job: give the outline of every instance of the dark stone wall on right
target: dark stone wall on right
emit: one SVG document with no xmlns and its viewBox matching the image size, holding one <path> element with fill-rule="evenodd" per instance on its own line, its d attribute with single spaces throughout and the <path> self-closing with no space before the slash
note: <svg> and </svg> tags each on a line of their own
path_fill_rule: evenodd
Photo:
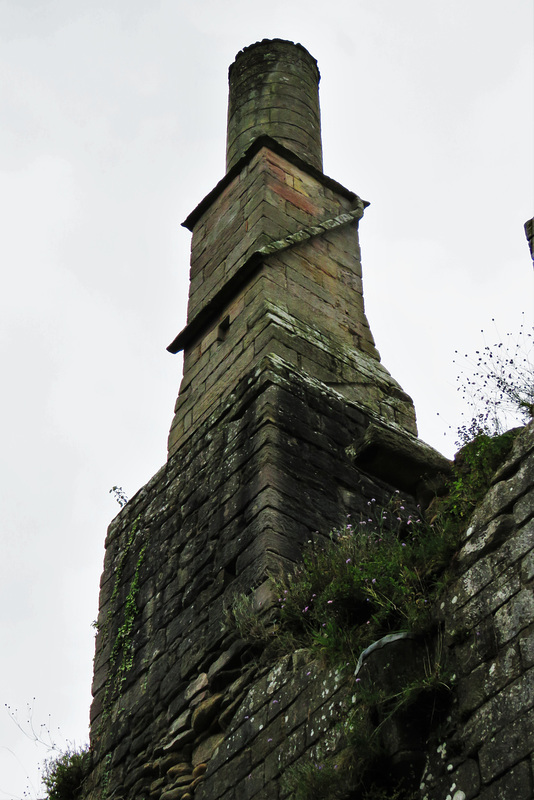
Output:
<svg viewBox="0 0 534 800">
<path fill-rule="evenodd" d="M 534 262 L 534 217 L 525 223 L 524 227 L 527 240 L 529 244 L 530 252 Z"/>
<path fill-rule="evenodd" d="M 459 553 L 457 576 L 448 589 L 438 610 L 444 621 L 445 645 L 451 652 L 456 673 L 455 703 L 442 738 L 428 755 L 421 786 L 421 800 L 529 800 L 533 797 L 534 701 L 534 423 L 530 423 L 517 439 L 511 456 L 495 475 L 492 486 L 477 509 L 465 534 L 463 546 Z"/>
</svg>

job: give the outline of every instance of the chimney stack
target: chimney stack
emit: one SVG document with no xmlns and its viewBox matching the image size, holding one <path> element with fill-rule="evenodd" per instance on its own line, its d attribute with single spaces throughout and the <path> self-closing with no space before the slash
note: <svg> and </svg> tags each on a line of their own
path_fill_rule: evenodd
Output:
<svg viewBox="0 0 534 800">
<path fill-rule="evenodd" d="M 255 140 L 264 134 L 276 140 L 312 166 L 322 171 L 322 151 L 318 87 L 320 76 L 316 61 L 302 45 L 278 39 L 261 41 L 240 51 L 229 69 L 229 94 L 227 140 L 227 172 L 236 164 Z"/>
</svg>

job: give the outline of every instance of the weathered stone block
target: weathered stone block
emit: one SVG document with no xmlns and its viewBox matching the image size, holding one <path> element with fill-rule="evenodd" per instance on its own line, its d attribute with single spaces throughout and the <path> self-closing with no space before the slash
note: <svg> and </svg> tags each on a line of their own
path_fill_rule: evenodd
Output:
<svg viewBox="0 0 534 800">
<path fill-rule="evenodd" d="M 496 577 L 500 575 L 503 570 L 520 559 L 533 548 L 534 536 L 534 519 L 520 528 L 517 532 L 510 535 L 497 551 L 491 555 L 491 560 Z"/>
<path fill-rule="evenodd" d="M 495 627 L 499 643 L 504 644 L 516 636 L 518 632 L 525 628 L 534 617 L 534 591 L 531 589 L 523 588 L 498 610 L 495 615 Z"/>
<path fill-rule="evenodd" d="M 506 726 L 482 746 L 479 754 L 481 773 L 484 783 L 488 783 L 523 759 L 534 751 L 534 714 L 525 714 Z"/>
<path fill-rule="evenodd" d="M 493 736 L 498 730 L 513 723 L 515 719 L 527 713 L 534 705 L 534 670 L 530 669 L 487 702 L 474 713 L 461 732 L 467 748 L 471 752 Z M 486 783 L 488 778 L 482 773 L 483 778 Z"/>
<path fill-rule="evenodd" d="M 479 665 L 471 674 L 459 681 L 458 688 L 458 696 L 460 713 L 463 717 L 484 703 L 507 684 L 519 677 L 521 670 L 521 662 L 517 645 L 512 645 L 499 653 L 497 657 L 488 662 Z"/>
<path fill-rule="evenodd" d="M 521 655 L 523 665 L 525 669 L 534 665 L 534 624 L 531 623 L 527 628 L 523 630 L 519 638 L 519 644 Z"/>
<path fill-rule="evenodd" d="M 513 511 L 514 521 L 519 525 L 528 520 L 534 515 L 534 489 L 529 490 L 514 504 Z"/>
<path fill-rule="evenodd" d="M 530 800 L 533 796 L 533 786 L 531 770 L 528 761 L 524 761 L 516 766 L 501 778 L 496 781 L 489 787 L 480 794 L 480 800 L 500 800 L 503 798 L 509 798 L 515 800 Z"/>
<path fill-rule="evenodd" d="M 511 515 L 502 515 L 491 521 L 485 528 L 471 536 L 461 550 L 458 556 L 459 561 L 463 568 L 467 568 L 476 561 L 480 564 L 479 560 L 483 555 L 489 551 L 493 551 L 509 537 L 515 527 L 514 517 Z M 473 531 L 474 526 L 470 526 L 467 530 L 468 534 Z"/>
</svg>

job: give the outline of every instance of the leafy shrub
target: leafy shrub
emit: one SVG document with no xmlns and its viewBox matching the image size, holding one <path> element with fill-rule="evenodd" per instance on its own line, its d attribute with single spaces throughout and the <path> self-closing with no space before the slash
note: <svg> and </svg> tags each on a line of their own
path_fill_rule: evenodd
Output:
<svg viewBox="0 0 534 800">
<path fill-rule="evenodd" d="M 90 753 L 88 747 L 80 749 L 69 749 L 59 757 L 46 762 L 44 770 L 43 783 L 47 791 L 47 800 L 78 800 L 83 782 L 90 766 Z"/>
<path fill-rule="evenodd" d="M 496 470 L 505 460 L 512 448 L 515 438 L 521 429 L 515 428 L 502 434 L 491 436 L 482 432 L 467 441 L 457 454 L 453 466 L 453 472 L 448 484 L 448 494 L 435 505 L 443 527 L 453 539 L 466 526 L 470 516 L 491 485 L 491 481 Z"/>
</svg>

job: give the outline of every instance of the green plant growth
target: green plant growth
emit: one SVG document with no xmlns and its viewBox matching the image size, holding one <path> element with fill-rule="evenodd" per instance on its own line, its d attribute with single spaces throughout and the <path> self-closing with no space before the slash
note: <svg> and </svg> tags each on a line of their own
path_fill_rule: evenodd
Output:
<svg viewBox="0 0 534 800">
<path fill-rule="evenodd" d="M 492 477 L 499 466 L 505 461 L 511 450 L 515 439 L 520 429 L 516 428 L 499 435 L 491 436 L 485 433 L 479 433 L 470 439 L 466 436 L 467 441 L 455 457 L 452 475 L 448 483 L 448 494 L 435 506 L 440 521 L 441 527 L 454 537 L 465 528 L 472 513 L 487 491 L 491 484 Z"/>
<path fill-rule="evenodd" d="M 116 668 L 115 684 L 121 688 L 133 664 L 133 646 L 131 636 L 134 624 L 138 611 L 136 599 L 139 587 L 139 576 L 147 546 L 146 541 L 140 549 L 134 573 L 125 602 L 123 616 L 123 621 L 117 632 L 110 657 L 110 664 Z"/>
<path fill-rule="evenodd" d="M 58 757 L 45 762 L 44 772 L 42 780 L 47 792 L 46 796 L 47 800 L 78 800 L 81 796 L 82 785 L 90 767 L 90 753 L 88 747 L 81 749 L 69 749 Z"/>
<path fill-rule="evenodd" d="M 279 653 L 306 646 L 330 663 L 341 665 L 355 660 L 362 649 L 385 634 L 401 630 L 423 632 L 430 625 L 430 608 L 437 579 L 445 569 L 457 542 L 444 533 L 439 523 L 427 524 L 417 508 L 410 508 L 396 492 L 385 509 L 373 499 L 369 501 L 367 514 L 358 520 L 348 521 L 344 527 L 333 532 L 329 538 L 321 538 L 308 542 L 303 551 L 303 560 L 290 575 L 271 579 L 277 599 L 276 624 L 260 618 L 246 597 L 238 597 L 233 608 L 234 620 L 242 636 L 262 644 L 272 643 Z"/>
<path fill-rule="evenodd" d="M 139 589 L 140 572 L 148 544 L 146 540 L 140 547 L 132 578 L 122 608 L 122 620 L 114 639 L 109 661 L 109 675 L 106 685 L 104 703 L 104 711 L 109 713 L 112 696 L 116 693 L 120 694 L 127 676 L 133 665 L 133 650 L 132 633 L 138 612 L 137 603 L 137 597 Z M 105 623 L 104 636 L 107 637 L 116 614 L 115 607 L 123 586 L 123 573 L 126 560 L 139 534 L 139 517 L 133 524 L 117 564 L 113 589 L 109 604 L 109 609 Z"/>
<path fill-rule="evenodd" d="M 308 542 L 304 548 L 302 561 L 290 575 L 271 579 L 277 600 L 275 619 L 259 615 L 250 598 L 243 595 L 236 598 L 232 610 L 233 619 L 243 638 L 269 648 L 277 654 L 305 646 L 330 663 L 341 665 L 354 661 L 363 648 L 386 634 L 399 631 L 423 633 L 432 626 L 432 605 L 448 578 L 448 572 L 471 514 L 490 486 L 494 472 L 510 453 L 518 428 L 498 436 L 478 435 L 458 452 L 448 484 L 448 494 L 432 503 L 431 521 L 427 521 L 418 507 L 410 507 L 397 491 L 384 508 L 373 499 L 368 502 L 368 512 L 357 520 L 348 519 L 344 527 L 333 532 L 329 538 L 319 537 Z"/>
</svg>

